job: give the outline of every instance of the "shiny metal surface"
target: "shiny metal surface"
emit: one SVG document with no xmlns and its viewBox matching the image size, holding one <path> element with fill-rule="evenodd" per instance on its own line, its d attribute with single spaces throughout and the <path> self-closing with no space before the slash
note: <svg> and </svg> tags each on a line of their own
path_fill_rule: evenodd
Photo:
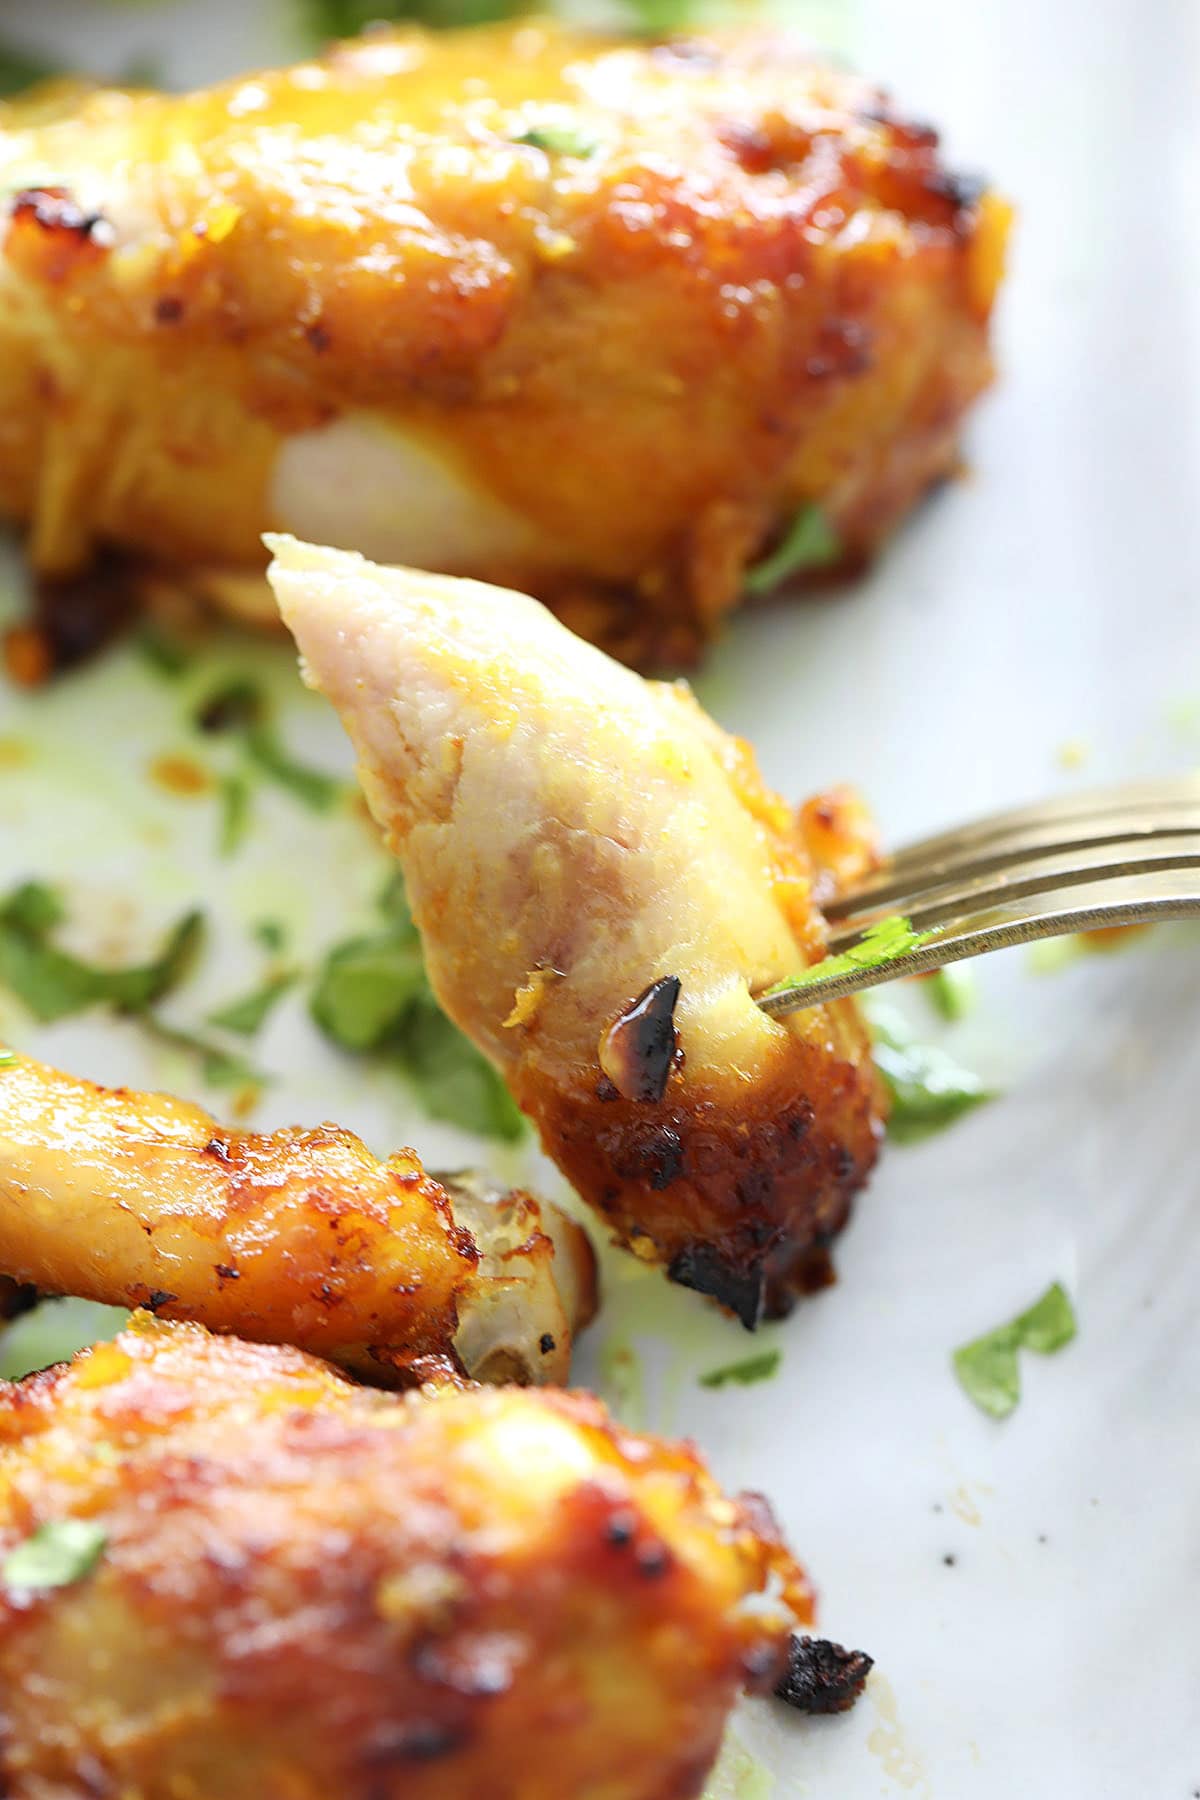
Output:
<svg viewBox="0 0 1200 1800">
<path fill-rule="evenodd" d="M 758 1003 L 770 1016 L 782 1016 L 947 964 L 1042 938 L 1200 916 L 1200 777 L 1183 776 L 1119 786 L 999 813 L 901 849 L 863 882 L 848 889 L 825 909 L 832 924 L 830 956 L 856 949 L 872 925 L 899 913 L 925 940 L 904 954 L 762 995 Z"/>
</svg>

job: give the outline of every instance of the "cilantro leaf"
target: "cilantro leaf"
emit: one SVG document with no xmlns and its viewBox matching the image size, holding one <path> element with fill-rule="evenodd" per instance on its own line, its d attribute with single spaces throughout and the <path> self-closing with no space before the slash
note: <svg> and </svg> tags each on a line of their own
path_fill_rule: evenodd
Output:
<svg viewBox="0 0 1200 1800">
<path fill-rule="evenodd" d="M 0 96 L 7 97 L 19 93 L 41 81 L 61 73 L 61 69 L 43 57 L 7 43 L 1 43 L 0 48 Z"/>
<path fill-rule="evenodd" d="M 151 669 L 169 680 L 176 680 L 186 672 L 189 661 L 188 653 L 180 641 L 154 625 L 148 623 L 139 631 L 134 639 L 134 646 Z"/>
<path fill-rule="evenodd" d="M 777 547 L 761 561 L 750 568 L 744 576 L 743 589 L 748 595 L 768 594 L 793 576 L 807 569 L 827 567 L 837 562 L 842 554 L 842 543 L 819 505 L 809 502 L 797 511 Z"/>
<path fill-rule="evenodd" d="M 244 743 L 248 760 L 262 776 L 288 791 L 313 812 L 324 813 L 334 810 L 342 796 L 345 787 L 341 780 L 301 763 L 288 752 L 272 727 L 264 722 L 250 727 L 245 734 Z"/>
<path fill-rule="evenodd" d="M 1018 1353 L 1022 1347 L 1040 1354 L 1052 1354 L 1074 1339 L 1078 1328 L 1072 1302 L 1063 1286 L 1055 1281 L 1033 1305 L 1010 1322 L 966 1344 L 953 1353 L 953 1366 L 960 1385 L 977 1406 L 995 1418 L 1007 1417 L 1019 1402 L 1021 1389 Z"/>
<path fill-rule="evenodd" d="M 977 996 L 972 970 L 957 963 L 936 969 L 923 984 L 928 997 L 935 1010 L 949 1023 L 959 1022 L 973 1010 Z"/>
<path fill-rule="evenodd" d="M 265 918 L 256 922 L 252 929 L 253 936 L 265 949 L 273 953 L 280 953 L 286 948 L 288 935 L 286 927 L 280 920 Z"/>
<path fill-rule="evenodd" d="M 317 41 L 355 36 L 367 26 L 379 21 L 399 18 L 416 19 L 430 25 L 443 27 L 487 23 L 503 19 L 529 9 L 519 0 L 303 0 L 303 11 L 310 34 Z"/>
<path fill-rule="evenodd" d="M 732 1383 L 744 1386 L 754 1384 L 773 1377 L 779 1368 L 782 1358 L 781 1352 L 775 1348 L 717 1368 L 699 1376 L 699 1384 L 705 1388 L 716 1389 Z"/>
<path fill-rule="evenodd" d="M 64 921 L 66 912 L 61 900 L 52 888 L 41 882 L 27 881 L 14 890 L 0 906 L 0 917 L 13 928 L 31 935 L 43 934 Z"/>
<path fill-rule="evenodd" d="M 6 1554 L 0 1575 L 8 1590 L 39 1590 L 63 1587 L 79 1581 L 95 1567 L 107 1544 L 107 1534 L 96 1521 L 70 1518 L 47 1521 Z"/>
<path fill-rule="evenodd" d="M 953 1357 L 954 1368 L 961 1386 L 976 1405 L 993 1417 L 1003 1418 L 1013 1411 L 1020 1399 L 1020 1377 L 1018 1360 L 1019 1336 L 1011 1324 L 986 1334 L 955 1351 Z"/>
<path fill-rule="evenodd" d="M 967 1112 L 995 1097 L 976 1075 L 938 1047 L 915 1041 L 902 1017 L 892 1009 L 877 1005 L 870 1007 L 869 1020 L 874 1040 L 873 1058 L 889 1092 L 891 1104 L 888 1120 L 888 1134 L 899 1143 L 913 1143 L 944 1129 Z"/>
<path fill-rule="evenodd" d="M 220 816 L 218 848 L 221 857 L 228 857 L 234 854 L 244 841 L 250 823 L 251 801 L 250 787 L 244 775 L 235 772 L 224 777 L 219 785 Z"/>
<path fill-rule="evenodd" d="M 279 1001 L 300 979 L 296 970 L 284 970 L 266 979 L 259 987 L 211 1012 L 207 1017 L 208 1023 L 239 1035 L 250 1037 L 260 1030 Z"/>
<path fill-rule="evenodd" d="M 377 902 L 379 911 L 397 933 L 415 942 L 419 941 L 417 929 L 407 898 L 406 889 L 402 873 L 397 870 L 384 885 Z"/>
<path fill-rule="evenodd" d="M 550 155 L 585 158 L 594 154 L 598 147 L 597 141 L 569 122 L 547 122 L 531 126 L 511 140 L 516 144 L 537 148 Z"/>
<path fill-rule="evenodd" d="M 310 1001 L 312 1016 L 325 1034 L 346 1049 L 357 1051 L 375 1050 L 402 1024 L 413 1001 L 426 991 L 426 979 L 419 944 L 389 933 L 352 939 L 334 947 L 327 956 Z"/>
<path fill-rule="evenodd" d="M 123 1327 L 129 1316 L 126 1309 L 77 1299 L 45 1299 L 6 1327 L 0 1335 L 0 1378 L 12 1380 L 66 1359 L 80 1349 L 112 1335 Z"/>
<path fill-rule="evenodd" d="M 283 788 L 311 810 L 322 813 L 330 811 L 339 803 L 344 785 L 339 779 L 298 761 L 286 748 L 269 718 L 266 699 L 260 687 L 246 676 L 234 676 L 211 691 L 194 711 L 194 725 L 207 734 L 226 733 L 237 737 L 248 768 L 262 778 Z M 223 784 L 225 818 L 221 847 L 227 855 L 238 843 L 244 831 L 249 794 L 236 787 L 239 780 L 245 788 L 245 776 L 234 775 Z"/>
<path fill-rule="evenodd" d="M 416 1090 L 429 1117 L 453 1123 L 478 1135 L 512 1142 L 522 1138 L 526 1122 L 497 1071 L 439 1009 L 428 990 L 416 997 L 395 1042 L 398 1065 Z"/>
<path fill-rule="evenodd" d="M 389 1061 L 413 1086 L 428 1116 L 454 1123 L 478 1134 L 512 1141 L 522 1134 L 525 1122 L 497 1072 L 440 1010 L 429 987 L 418 934 L 409 909 L 401 876 L 390 879 L 377 903 L 387 928 L 337 944 L 327 954 L 310 997 L 310 1013 L 324 1034 L 347 1051 L 374 1054 Z"/>
<path fill-rule="evenodd" d="M 210 1087 L 224 1089 L 257 1088 L 267 1085 L 267 1077 L 239 1054 L 198 1034 L 168 1024 L 148 1013 L 141 1022 L 148 1035 L 168 1048 L 175 1049 L 198 1059 L 204 1080 Z"/>
<path fill-rule="evenodd" d="M 54 892 L 38 882 L 25 883 L 0 904 L 0 980 L 40 1022 L 48 1023 L 103 1003 L 125 1012 L 140 1013 L 178 984 L 192 960 L 203 935 L 203 915 L 191 910 L 171 929 L 158 955 L 148 963 L 113 969 L 93 966 L 48 942 L 49 931 L 63 918 L 62 906 Z"/>
<path fill-rule="evenodd" d="M 859 970 L 884 966 L 925 943 L 931 934 L 914 931 L 908 918 L 894 913 L 866 928 L 859 943 L 844 951 L 824 958 L 796 975 L 775 983 L 762 997 L 794 991 L 816 982 Z"/>
<path fill-rule="evenodd" d="M 1017 1318 L 1015 1326 L 1023 1346 L 1040 1354 L 1052 1354 L 1073 1339 L 1077 1332 L 1077 1322 L 1071 1300 L 1061 1283 L 1054 1282 L 1035 1304 Z"/>
</svg>

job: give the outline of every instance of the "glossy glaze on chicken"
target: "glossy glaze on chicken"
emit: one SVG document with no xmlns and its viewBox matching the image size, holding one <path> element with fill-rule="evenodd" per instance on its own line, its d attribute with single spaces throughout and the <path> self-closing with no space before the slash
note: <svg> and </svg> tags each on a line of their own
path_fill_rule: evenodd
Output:
<svg viewBox="0 0 1200 1800">
<path fill-rule="evenodd" d="M 744 573 L 803 506 L 819 505 L 851 562 L 867 554 L 928 485 L 954 470 L 962 415 L 992 375 L 987 326 L 1002 267 L 1007 207 L 945 168 L 934 130 L 906 122 L 880 90 L 769 32 L 631 46 L 528 21 L 475 33 L 380 32 L 305 64 L 185 96 L 69 90 L 0 108 L 0 180 L 9 196 L 0 262 L 0 511 L 26 523 L 36 570 L 70 577 L 111 546 L 177 573 L 232 611 L 274 617 L 260 577 L 262 530 L 284 529 L 374 556 L 514 584 L 545 598 L 576 630 L 630 660 L 661 665 L 691 660 L 741 594 Z"/>
<path fill-rule="evenodd" d="M 309 679 L 334 703 L 354 743 L 366 799 L 402 865 L 438 1001 L 499 1068 L 565 1175 L 636 1253 L 731 1307 L 747 1326 L 787 1310 L 796 1294 L 828 1278 L 827 1248 L 876 1158 L 882 1106 L 865 1025 L 852 1001 L 770 1020 L 751 996 L 822 956 L 825 929 L 816 894 L 832 863 L 848 868 L 856 816 L 843 798 L 795 814 L 763 785 L 749 748 L 721 732 L 682 685 L 651 684 L 572 635 L 533 599 L 469 582 L 371 566 L 358 556 L 277 540 L 271 578 Z M 657 1054 L 638 1049 L 657 1030 Z"/>
<path fill-rule="evenodd" d="M 301 1352 L 208 1337 L 200 1328 L 149 1321 L 55 1369 L 0 1388 L 0 1567 L 37 1530 L 87 1520 L 99 1553 L 68 1585 L 41 1591 L 0 1583 L 0 1787 L 15 1800 L 183 1800 L 564 1800 L 684 1800 L 699 1793 L 738 1692 L 769 1689 L 786 1664 L 789 1631 L 810 1616 L 810 1592 L 760 1500 L 724 1498 L 692 1450 L 627 1433 L 588 1395 L 514 1389 L 429 1390 L 399 1397 L 360 1390 Z"/>
<path fill-rule="evenodd" d="M 575 1332 L 595 1307 L 592 1253 L 579 1226 L 518 1190 L 504 1194 L 471 1175 L 434 1179 L 408 1149 L 381 1162 L 353 1134 L 332 1125 L 258 1133 L 226 1129 L 200 1108 L 165 1095 L 99 1087 L 10 1052 L 0 1062 L 0 1273 L 43 1291 L 140 1308 L 259 1340 L 300 1345 L 384 1386 L 464 1373 L 484 1380 L 565 1381 Z"/>
</svg>

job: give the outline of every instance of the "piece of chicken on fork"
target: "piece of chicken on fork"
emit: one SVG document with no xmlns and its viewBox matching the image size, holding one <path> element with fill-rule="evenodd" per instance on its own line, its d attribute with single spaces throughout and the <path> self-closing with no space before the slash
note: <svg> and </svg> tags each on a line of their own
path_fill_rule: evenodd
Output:
<svg viewBox="0 0 1200 1800">
<path fill-rule="evenodd" d="M 546 599 L 578 630 L 628 658 L 661 666 L 693 659 L 742 592 L 744 573 L 807 507 L 825 560 L 859 561 L 927 488 L 954 470 L 963 414 L 992 377 L 988 321 L 1001 274 L 1008 207 L 946 169 L 933 129 L 905 121 L 879 89 L 769 31 L 630 45 L 525 20 L 485 31 L 376 33 L 301 65 L 186 95 L 99 91 L 0 107 L 0 182 L 9 198 L 0 251 L 0 511 L 29 525 L 32 564 L 44 577 L 73 577 L 110 546 L 175 574 L 230 609 L 273 621 L 259 534 L 271 527 L 403 562 L 515 584 Z"/>
<path fill-rule="evenodd" d="M 403 867 L 433 986 L 444 1009 L 496 1064 L 567 1178 L 640 1257 L 664 1263 L 673 1279 L 716 1296 L 749 1326 L 787 1311 L 796 1294 L 828 1278 L 827 1249 L 874 1160 L 881 1131 L 881 1101 L 865 1025 L 852 1002 L 769 1019 L 752 995 L 822 957 L 825 931 L 813 884 L 824 878 L 804 839 L 846 866 L 831 807 L 794 814 L 763 785 L 748 747 L 720 732 L 682 685 L 651 684 L 574 636 L 533 599 L 469 582 L 371 566 L 357 555 L 309 547 L 276 539 L 271 578 L 309 679 L 334 703 L 354 743 L 367 802 Z"/>
<path fill-rule="evenodd" d="M 0 1390 L 0 1787 L 15 1800 L 104 1794 L 128 1800 L 662 1800 L 697 1796 L 718 1748 L 728 1711 L 741 1690 L 769 1691 L 786 1666 L 790 1632 L 811 1617 L 810 1590 L 758 1498 L 725 1498 L 692 1449 L 625 1432 L 591 1396 L 514 1388 L 430 1389 L 399 1396 L 359 1389 L 300 1351 L 249 1344 L 138 1316 L 145 1322 L 65 1364 Z"/>
<path fill-rule="evenodd" d="M 198 1107 L 165 1095 L 98 1087 L 11 1051 L 0 1054 L 0 1273 L 40 1291 L 135 1307 L 261 1341 L 296 1344 L 383 1386 L 464 1375 L 488 1381 L 563 1382 L 569 1372 L 573 1335 L 594 1310 L 594 1263 L 585 1235 L 566 1215 L 519 1191 L 502 1193 L 474 1174 L 432 1177 L 408 1149 L 381 1162 L 354 1134 L 332 1125 L 258 1133 L 227 1129 Z"/>
</svg>

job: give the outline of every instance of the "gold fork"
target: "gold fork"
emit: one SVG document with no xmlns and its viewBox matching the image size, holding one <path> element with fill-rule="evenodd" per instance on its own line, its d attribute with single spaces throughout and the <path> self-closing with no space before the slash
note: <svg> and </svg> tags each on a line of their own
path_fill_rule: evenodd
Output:
<svg viewBox="0 0 1200 1800">
<path fill-rule="evenodd" d="M 793 984 L 784 982 L 756 997 L 764 1012 L 779 1016 L 1004 947 L 1058 935 L 1200 915 L 1200 776 L 1190 775 L 1131 784 L 1003 812 L 904 848 L 824 907 L 830 924 L 829 965 L 818 964 Z M 841 957 L 861 953 L 863 962 L 847 968 Z"/>
</svg>

